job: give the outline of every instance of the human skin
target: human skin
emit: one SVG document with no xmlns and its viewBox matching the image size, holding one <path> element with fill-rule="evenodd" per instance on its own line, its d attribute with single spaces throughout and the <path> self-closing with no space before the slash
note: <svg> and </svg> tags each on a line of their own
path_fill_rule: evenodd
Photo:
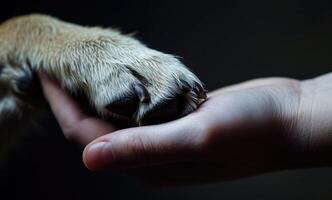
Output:
<svg viewBox="0 0 332 200">
<path fill-rule="evenodd" d="M 124 170 L 153 185 L 159 184 L 163 185 L 231 180 L 273 171 L 298 168 L 326 166 L 331 165 L 332 135 L 332 74 L 328 74 L 315 78 L 301 81 L 287 78 L 270 78 L 258 79 L 219 89 L 208 94 L 208 100 L 201 105 L 198 110 L 180 119 L 162 124 L 124 129 L 118 129 L 113 125 L 85 113 L 73 99 L 60 89 L 58 85 L 44 74 L 40 74 L 41 81 L 44 93 L 55 115 L 64 134 L 67 138 L 84 146 L 83 160 L 87 168 L 94 171 L 101 170 Z"/>
</svg>

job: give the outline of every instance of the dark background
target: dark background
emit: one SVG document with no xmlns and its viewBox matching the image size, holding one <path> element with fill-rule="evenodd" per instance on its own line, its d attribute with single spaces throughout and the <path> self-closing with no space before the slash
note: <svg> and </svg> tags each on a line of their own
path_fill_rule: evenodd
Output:
<svg viewBox="0 0 332 200">
<path fill-rule="evenodd" d="M 33 1 L 3 1 L 0 10 L 0 21 L 4 20 L 12 16 L 36 12 L 49 14 L 65 20 L 84 25 L 97 25 L 119 27 L 126 33 L 137 32 L 136 37 L 142 40 L 149 46 L 156 49 L 181 56 L 183 62 L 197 74 L 210 90 L 258 77 L 275 76 L 284 76 L 301 79 L 310 78 L 331 71 L 332 23 L 332 4 L 327 1 L 302 1 L 298 0 L 286 1 L 275 0 L 265 1 L 165 1 L 92 1 L 37 0 Z M 194 186 L 178 187 L 150 190 L 144 187 L 131 178 L 119 173 L 110 172 L 104 173 L 91 173 L 84 168 L 81 161 L 81 148 L 65 141 L 56 125 L 50 122 L 50 118 L 45 118 L 38 132 L 38 137 L 26 139 L 23 150 L 15 151 L 10 155 L 11 159 L 6 168 L 0 171 L 0 199 L 19 199 L 31 197 L 35 199 L 191 199 L 311 199 L 332 199 L 332 170 L 328 168 L 320 169 L 311 169 L 274 173 L 232 182 Z"/>
</svg>

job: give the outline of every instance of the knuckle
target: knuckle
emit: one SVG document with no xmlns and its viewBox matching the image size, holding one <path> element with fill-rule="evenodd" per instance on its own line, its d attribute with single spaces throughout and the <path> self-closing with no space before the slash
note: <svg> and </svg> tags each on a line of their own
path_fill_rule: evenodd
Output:
<svg viewBox="0 0 332 200">
<path fill-rule="evenodd" d="M 126 152 L 128 152 L 128 156 L 127 159 L 135 163 L 135 165 L 139 165 L 143 164 L 145 165 L 151 162 L 151 151 L 153 151 L 152 145 L 149 145 L 149 140 L 148 142 L 147 138 L 143 138 L 141 135 L 133 134 L 127 136 L 126 148 Z"/>
<path fill-rule="evenodd" d="M 141 154 L 145 154 L 146 148 L 143 139 L 138 135 L 130 135 L 132 136 L 128 137 L 127 149 L 131 151 L 134 155 L 140 156 Z"/>
</svg>

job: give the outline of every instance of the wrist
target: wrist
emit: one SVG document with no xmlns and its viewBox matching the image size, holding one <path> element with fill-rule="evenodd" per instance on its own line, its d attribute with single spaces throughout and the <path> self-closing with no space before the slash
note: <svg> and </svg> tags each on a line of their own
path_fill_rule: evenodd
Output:
<svg viewBox="0 0 332 200">
<path fill-rule="evenodd" d="M 299 81 L 298 87 L 293 98 L 293 102 L 294 102 L 292 111 L 288 113 L 288 117 L 285 118 L 288 125 L 286 127 L 285 132 L 291 148 L 291 159 L 293 159 L 289 162 L 294 164 L 289 167 L 303 167 L 326 166 L 330 166 L 332 162 L 332 103 L 329 98 L 332 97 L 332 93 L 329 89 L 330 85 L 332 86 L 332 78 L 328 75 L 302 81 Z"/>
</svg>

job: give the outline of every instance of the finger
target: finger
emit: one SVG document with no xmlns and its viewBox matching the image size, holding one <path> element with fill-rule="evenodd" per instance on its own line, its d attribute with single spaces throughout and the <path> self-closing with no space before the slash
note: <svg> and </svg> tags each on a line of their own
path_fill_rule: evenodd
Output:
<svg viewBox="0 0 332 200">
<path fill-rule="evenodd" d="M 187 116 L 187 117 L 171 122 L 159 125 L 120 130 L 97 139 L 86 147 L 83 154 L 83 159 L 86 166 L 91 170 L 97 170 L 113 168 L 128 168 L 172 163 L 180 160 L 183 161 L 193 159 L 198 143 L 199 130 L 201 130 L 197 125 L 199 121 L 193 117 Z"/>
<path fill-rule="evenodd" d="M 56 82 L 50 79 L 47 75 L 40 73 L 39 76 L 41 81 L 42 87 L 45 97 L 49 103 L 52 110 L 64 134 L 67 138 L 75 141 L 83 145 L 85 145 L 89 143 L 95 139 L 105 134 L 116 130 L 116 128 L 109 124 L 97 118 L 90 116 L 83 111 L 80 107 L 67 93 L 62 90 Z"/>
<path fill-rule="evenodd" d="M 50 105 L 53 112 L 57 118 L 58 121 L 61 127 L 62 128 L 66 130 L 67 129 L 77 122 L 82 120 L 88 117 L 87 114 L 82 111 L 79 106 L 75 101 L 73 101 L 71 97 L 61 89 L 57 83 L 49 78 L 48 76 L 44 74 L 40 74 L 40 78 L 42 85 L 43 91 L 46 98 Z"/>
</svg>

